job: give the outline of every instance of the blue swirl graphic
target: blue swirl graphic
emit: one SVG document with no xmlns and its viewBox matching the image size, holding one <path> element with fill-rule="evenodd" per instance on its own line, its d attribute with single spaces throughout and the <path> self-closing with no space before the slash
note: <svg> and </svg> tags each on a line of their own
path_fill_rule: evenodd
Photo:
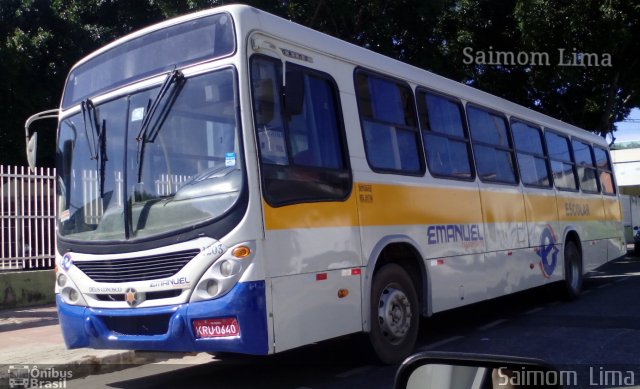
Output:
<svg viewBox="0 0 640 389">
<path fill-rule="evenodd" d="M 555 245 L 556 241 L 555 235 L 548 225 L 544 230 L 541 235 L 540 244 L 540 248 L 538 252 L 541 259 L 540 264 L 543 274 L 544 278 L 549 278 L 553 273 L 556 267 L 557 263 L 558 250 Z M 549 260 L 549 256 L 551 253 L 551 260 Z"/>
</svg>

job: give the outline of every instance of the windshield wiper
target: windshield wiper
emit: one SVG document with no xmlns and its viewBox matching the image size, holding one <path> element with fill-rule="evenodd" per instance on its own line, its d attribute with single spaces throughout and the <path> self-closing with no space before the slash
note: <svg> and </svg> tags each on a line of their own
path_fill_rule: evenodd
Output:
<svg viewBox="0 0 640 389">
<path fill-rule="evenodd" d="M 81 102 L 81 107 L 84 125 L 85 134 L 87 141 L 91 160 L 97 160 L 98 157 L 97 152 L 97 145 L 96 140 L 98 133 L 97 129 L 98 125 L 97 117 L 95 113 L 95 106 L 91 99 L 87 99 Z M 87 124 L 88 122 L 90 131 L 88 131 Z M 91 139 L 89 135 L 89 134 L 91 134 Z"/>
<path fill-rule="evenodd" d="M 150 103 L 142 121 L 141 127 L 136 137 L 138 144 L 138 168 L 137 183 L 141 182 L 142 171 L 143 167 L 145 144 L 154 142 L 172 106 L 180 92 L 185 80 L 184 75 L 178 70 L 173 70 L 167 77 L 161 86 L 157 96 Z"/>
<path fill-rule="evenodd" d="M 102 198 L 104 196 L 105 176 L 106 167 L 106 163 L 108 159 L 106 151 L 106 119 L 103 119 L 102 124 L 99 130 L 98 136 L 99 152 L 99 161 L 100 165 L 99 172 L 100 197 Z"/>
<path fill-rule="evenodd" d="M 104 194 L 105 177 L 106 163 L 108 159 L 106 152 L 106 120 L 102 120 L 102 125 L 100 125 L 97 117 L 96 108 L 91 99 L 87 99 L 81 103 L 81 107 L 85 130 L 85 134 L 88 144 L 91 160 L 96 160 L 96 171 L 98 171 L 99 178 L 100 197 L 102 198 Z M 87 124 L 88 122 L 90 131 L 88 131 Z M 91 138 L 89 135 L 91 132 Z"/>
</svg>

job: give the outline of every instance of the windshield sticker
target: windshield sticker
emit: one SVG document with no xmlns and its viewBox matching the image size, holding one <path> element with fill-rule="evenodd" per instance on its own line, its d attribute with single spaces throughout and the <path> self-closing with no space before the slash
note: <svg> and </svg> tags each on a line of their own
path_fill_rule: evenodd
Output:
<svg viewBox="0 0 640 389">
<path fill-rule="evenodd" d="M 70 210 L 68 209 L 61 212 L 59 217 L 61 222 L 65 222 L 69 220 L 70 218 Z"/>
<path fill-rule="evenodd" d="M 131 122 L 141 121 L 143 119 L 144 115 L 145 108 L 143 107 L 139 107 L 134 109 L 133 109 L 131 113 Z"/>
<path fill-rule="evenodd" d="M 547 225 L 541 234 L 540 243 L 540 247 L 536 249 L 537 254 L 541 259 L 539 266 L 545 278 L 550 278 L 556 267 L 557 263 L 558 249 L 555 244 L 557 240 L 553 230 L 550 225 Z"/>
<path fill-rule="evenodd" d="M 236 154 L 232 152 L 233 153 L 226 153 L 225 156 L 225 166 L 229 167 L 231 166 L 235 166 L 236 164 Z"/>
</svg>

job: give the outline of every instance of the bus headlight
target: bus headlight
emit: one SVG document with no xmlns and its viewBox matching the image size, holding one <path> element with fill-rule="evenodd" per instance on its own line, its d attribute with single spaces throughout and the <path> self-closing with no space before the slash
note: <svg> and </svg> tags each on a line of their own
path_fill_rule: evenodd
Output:
<svg viewBox="0 0 640 389">
<path fill-rule="evenodd" d="M 255 251 L 255 244 L 252 242 L 233 246 L 228 250 L 217 260 L 210 267 L 203 275 L 198 282 L 195 287 L 190 300 L 192 302 L 207 300 L 220 297 L 232 289 L 239 280 L 252 261 L 253 255 Z"/>
<path fill-rule="evenodd" d="M 63 287 L 66 285 L 67 280 L 67 276 L 63 273 L 59 273 L 57 277 L 57 285 L 62 288 Z"/>
<path fill-rule="evenodd" d="M 78 292 L 74 289 L 69 288 L 67 294 L 68 298 L 70 301 L 75 303 L 78 300 L 79 296 Z"/>
<path fill-rule="evenodd" d="M 220 272 L 222 276 L 226 277 L 230 277 L 237 274 L 242 268 L 242 267 L 237 261 L 231 260 L 223 260 L 220 265 Z"/>
<path fill-rule="evenodd" d="M 210 296 L 214 296 L 218 294 L 219 288 L 218 284 L 216 280 L 210 279 L 212 280 L 208 280 L 206 284 L 206 291 Z"/>
<path fill-rule="evenodd" d="M 67 286 L 62 289 L 60 293 L 62 300 L 66 303 L 70 305 L 76 305 L 87 306 L 86 302 L 80 293 L 76 288 L 71 286 Z"/>
<path fill-rule="evenodd" d="M 60 291 L 57 291 L 62 299 L 64 303 L 71 305 L 87 306 L 86 300 L 84 298 L 77 287 L 69 276 L 63 273 L 58 273 L 56 280 L 56 288 Z"/>
</svg>

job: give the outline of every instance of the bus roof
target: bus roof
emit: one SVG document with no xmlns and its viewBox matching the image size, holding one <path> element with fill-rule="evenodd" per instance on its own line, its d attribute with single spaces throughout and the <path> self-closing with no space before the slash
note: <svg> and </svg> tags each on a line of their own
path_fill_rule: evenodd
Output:
<svg viewBox="0 0 640 389">
<path fill-rule="evenodd" d="M 73 66 L 72 70 L 89 60 L 123 43 L 157 30 L 195 19 L 222 12 L 228 12 L 232 17 L 238 29 L 249 34 L 257 30 L 299 47 L 324 54 L 352 64 L 387 74 L 427 88 L 513 116 L 553 129 L 560 130 L 592 142 L 607 146 L 605 139 L 593 133 L 499 97 L 464 84 L 391 58 L 282 18 L 250 6 L 234 4 L 205 10 L 170 19 L 147 27 L 127 35 L 112 42 L 83 58 Z M 240 48 L 246 36 L 240 36 Z M 296 37 L 295 41 L 288 37 Z"/>
</svg>

